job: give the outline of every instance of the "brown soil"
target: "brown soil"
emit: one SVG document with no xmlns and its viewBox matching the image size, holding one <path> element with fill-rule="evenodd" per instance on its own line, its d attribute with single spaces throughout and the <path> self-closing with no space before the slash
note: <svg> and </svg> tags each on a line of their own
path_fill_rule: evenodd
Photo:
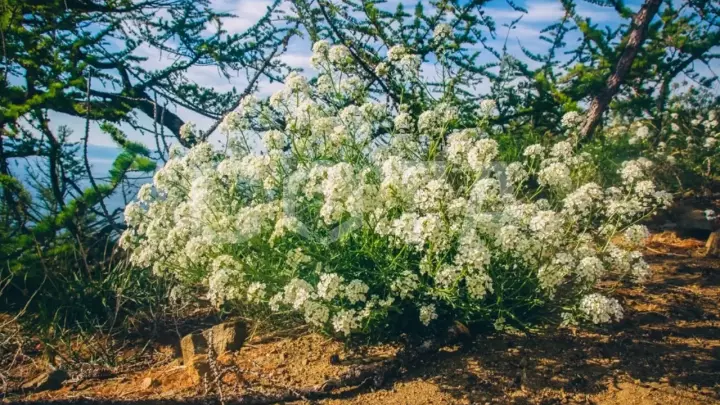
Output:
<svg viewBox="0 0 720 405">
<path fill-rule="evenodd" d="M 534 334 L 504 333 L 477 337 L 471 345 L 447 348 L 423 360 L 396 380 L 375 391 L 369 388 L 342 393 L 332 398 L 310 403 L 341 405 L 354 404 L 562 404 L 571 403 L 648 405 L 653 404 L 720 404 L 720 259 L 700 257 L 704 242 L 692 239 L 682 239 L 670 233 L 654 235 L 648 246 L 647 257 L 655 272 L 651 281 L 642 287 L 621 287 L 618 294 L 626 309 L 626 318 L 620 323 L 600 330 L 566 329 Z M 271 339 L 255 337 L 239 352 L 219 359 L 223 397 L 256 391 L 271 392 L 279 388 L 296 388 L 317 386 L 361 363 L 369 363 L 393 356 L 397 349 L 390 346 L 378 346 L 355 352 L 330 339 L 311 332 L 290 338 Z M 12 397 L 29 400 L 67 399 L 83 397 L 135 399 L 192 397 L 206 395 L 211 389 L 206 385 L 194 386 L 170 346 L 158 346 L 152 364 L 139 370 L 125 372 L 108 379 L 89 379 L 77 384 L 68 384 L 60 390 Z M 28 360 L 13 370 L 8 377 L 11 385 L 38 374 L 37 368 Z M 153 384 L 142 384 L 149 376 Z M 340 361 L 329 361 L 336 354 Z"/>
</svg>

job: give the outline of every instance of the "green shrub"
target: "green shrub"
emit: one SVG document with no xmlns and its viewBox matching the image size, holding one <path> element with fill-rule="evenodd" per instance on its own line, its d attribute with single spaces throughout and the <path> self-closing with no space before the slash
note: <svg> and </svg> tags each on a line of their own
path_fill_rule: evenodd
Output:
<svg viewBox="0 0 720 405">
<path fill-rule="evenodd" d="M 175 156 L 155 176 L 153 185 L 144 186 L 125 212 L 128 228 L 120 242 L 131 251 L 132 263 L 190 285 L 202 282 L 215 306 L 232 308 L 240 303 L 266 306 L 279 313 L 299 313 L 313 326 L 341 336 L 363 334 L 376 337 L 443 327 L 453 321 L 522 325 L 542 317 L 559 321 L 604 323 L 623 316 L 618 300 L 605 296 L 599 282 L 605 279 L 643 281 L 650 271 L 637 248 L 649 234 L 638 222 L 671 201 L 668 194 L 657 190 L 650 178 L 653 164 L 644 158 L 620 165 L 618 186 L 604 188 L 593 182 L 597 169 L 590 155 L 575 151 L 572 123 L 567 122 L 569 139 L 549 145 L 533 144 L 511 153 L 520 157 L 507 165 L 498 158 L 504 153 L 495 138 L 503 133 L 488 124 L 496 109 L 492 101 L 481 102 L 472 127 L 462 127 L 457 108 L 443 100 L 415 115 L 402 107 L 396 112 L 370 98 L 367 83 L 351 72 L 345 47 L 316 43 L 312 59 L 321 73 L 312 85 L 295 73 L 286 79 L 285 88 L 263 103 L 249 96 L 224 120 L 223 131 L 234 136 L 228 152 L 216 151 L 207 143 Z M 386 69 L 391 73 L 405 78 L 409 95 L 417 82 L 419 60 L 404 48 L 389 49 Z M 264 142 L 261 152 L 251 146 L 256 135 Z M 614 237 L 621 234 L 630 250 L 615 244 Z"/>
</svg>

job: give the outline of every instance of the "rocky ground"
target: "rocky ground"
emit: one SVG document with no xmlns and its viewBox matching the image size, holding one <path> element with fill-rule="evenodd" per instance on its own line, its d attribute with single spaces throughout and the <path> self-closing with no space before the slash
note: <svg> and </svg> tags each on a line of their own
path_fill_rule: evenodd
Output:
<svg viewBox="0 0 720 405">
<path fill-rule="evenodd" d="M 669 232 L 654 236 L 647 249 L 647 258 L 654 270 L 654 277 L 645 286 L 619 289 L 618 294 L 626 309 L 626 319 L 610 328 L 592 331 L 567 329 L 528 336 L 520 333 L 502 333 L 476 337 L 470 345 L 447 347 L 431 355 L 423 356 L 409 368 L 401 368 L 399 377 L 386 381 L 366 381 L 358 387 L 337 390 L 330 397 L 315 401 L 301 399 L 293 403 L 350 404 L 562 404 L 569 403 L 612 404 L 720 404 L 720 259 L 701 257 L 705 241 L 679 238 Z M 199 383 L 195 382 L 172 345 L 160 345 L 151 351 L 152 360 L 120 372 L 71 378 L 60 384 L 60 389 L 24 394 L 19 386 L 41 373 L 40 364 L 27 357 L 6 375 L 8 391 L 5 401 L 34 401 L 65 400 L 71 403 L 82 398 L 141 402 L 172 403 L 190 398 L 214 398 L 216 403 L 232 403 L 232 397 L 292 392 L 303 398 L 303 388 L 322 386 L 325 382 L 364 365 L 368 367 L 393 357 L 398 349 L 392 346 L 375 346 L 359 352 L 347 349 L 341 344 L 318 334 L 299 332 L 291 337 L 251 336 L 241 349 L 220 355 Z"/>
</svg>

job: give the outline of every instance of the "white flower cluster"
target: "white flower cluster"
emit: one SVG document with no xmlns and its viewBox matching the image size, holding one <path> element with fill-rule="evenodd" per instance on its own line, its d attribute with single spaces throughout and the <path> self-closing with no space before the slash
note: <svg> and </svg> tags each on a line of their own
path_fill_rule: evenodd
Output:
<svg viewBox="0 0 720 405">
<path fill-rule="evenodd" d="M 419 73 L 421 64 L 421 60 L 419 56 L 410 52 L 410 50 L 401 45 L 396 45 L 387 50 L 387 62 L 380 63 L 376 68 L 376 72 L 380 77 L 387 75 L 388 72 L 391 66 L 400 74 L 408 78 L 416 77 Z"/>
<path fill-rule="evenodd" d="M 715 161 L 720 151 L 720 111 L 709 108 L 699 108 L 696 101 L 689 101 L 681 98 L 670 106 L 673 112 L 660 117 L 661 126 L 628 122 L 621 117 L 616 117 L 610 127 L 604 131 L 607 138 L 619 143 L 626 142 L 646 158 L 658 164 L 654 168 L 656 178 L 667 180 L 672 187 L 676 182 L 697 184 L 698 180 L 711 179 L 716 176 L 715 166 L 711 162 Z"/>
<path fill-rule="evenodd" d="M 586 296 L 581 299 L 579 309 L 582 314 L 595 324 L 606 323 L 622 319 L 623 315 L 622 307 L 616 299 L 606 297 L 598 293 L 594 293 Z"/>
<path fill-rule="evenodd" d="M 190 121 L 188 121 L 181 126 L 179 130 L 180 137 L 184 140 L 188 140 L 192 138 L 197 135 L 197 129 L 196 124 Z"/>
<path fill-rule="evenodd" d="M 564 114 L 561 120 L 561 126 L 567 130 L 574 130 L 578 128 L 582 124 L 584 117 L 579 113 L 575 111 L 571 111 Z"/>
<path fill-rule="evenodd" d="M 672 145 L 679 149 L 686 146 L 686 153 L 693 153 L 692 151 L 687 151 L 687 149 L 702 149 L 693 152 L 694 154 L 704 155 L 715 155 L 718 151 L 720 136 L 720 123 L 719 118 L 720 112 L 714 110 L 710 110 L 705 114 L 697 114 L 694 118 L 690 120 L 689 125 L 680 126 L 674 122 L 673 132 L 683 132 L 689 136 L 685 137 L 685 145 L 678 141 L 678 138 L 672 138 Z"/>
<path fill-rule="evenodd" d="M 491 99 L 481 100 L 480 105 L 478 111 L 478 115 L 482 117 L 487 117 L 491 115 L 492 115 L 497 106 L 496 101 Z"/>
<path fill-rule="evenodd" d="M 439 23 L 433 31 L 433 36 L 436 41 L 442 41 L 452 36 L 453 34 L 453 29 L 450 25 L 443 23 Z"/>
<path fill-rule="evenodd" d="M 641 125 L 636 128 L 634 135 L 630 137 L 629 142 L 632 145 L 641 143 L 647 141 L 650 137 L 650 130 L 646 125 Z"/>
<path fill-rule="evenodd" d="M 347 49 L 317 42 L 312 62 L 326 69 L 314 85 L 295 73 L 286 78 L 285 88 L 265 102 L 247 104 L 239 114 L 268 128 L 258 133 L 240 127 L 238 144 L 249 144 L 251 135 L 265 146 L 259 153 L 243 147 L 220 153 L 204 143 L 169 161 L 155 176 L 152 189 L 143 188 L 139 200 L 126 209 L 127 228 L 121 243 L 131 249 L 131 261 L 189 284 L 201 281 L 208 287 L 210 299 L 218 306 L 240 301 L 301 313 L 307 323 L 346 335 L 357 332 L 371 332 L 411 308 L 423 325 L 454 317 L 469 319 L 499 316 L 512 308 L 493 308 L 496 303 L 515 302 L 576 307 L 594 323 L 620 318 L 622 311 L 617 302 L 596 294 L 598 281 L 610 277 L 631 277 L 639 281 L 648 276 L 648 267 L 638 251 L 627 251 L 610 241 L 620 233 L 637 246 L 648 236 L 645 228 L 631 225 L 670 200 L 647 179 L 652 167 L 648 160 L 627 161 L 620 170 L 623 183 L 607 189 L 586 180 L 590 157 L 576 153 L 571 142 L 528 146 L 521 160 L 507 164 L 498 160 L 500 144 L 475 129 L 454 129 L 458 110 L 443 102 L 416 117 L 403 109 L 396 113 L 342 83 L 352 75 L 336 73 L 348 64 Z M 388 61 L 401 62 L 411 54 L 396 46 L 388 51 Z M 487 114 L 496 107 L 486 102 L 479 108 Z"/>
</svg>

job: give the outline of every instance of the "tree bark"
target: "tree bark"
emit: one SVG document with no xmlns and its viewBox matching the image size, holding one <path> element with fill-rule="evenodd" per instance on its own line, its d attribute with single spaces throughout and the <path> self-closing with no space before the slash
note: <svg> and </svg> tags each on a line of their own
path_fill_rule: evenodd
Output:
<svg viewBox="0 0 720 405">
<path fill-rule="evenodd" d="M 662 0 L 646 0 L 642 7 L 634 16 L 626 45 L 615 67 L 614 71 L 607 81 L 606 86 L 593 100 L 588 111 L 586 120 L 580 132 L 581 138 L 586 141 L 590 139 L 595 129 L 599 124 L 606 109 L 612 99 L 618 91 L 631 67 L 633 62 L 644 42 L 646 38 L 648 27 L 650 22 L 658 11 Z"/>
</svg>

